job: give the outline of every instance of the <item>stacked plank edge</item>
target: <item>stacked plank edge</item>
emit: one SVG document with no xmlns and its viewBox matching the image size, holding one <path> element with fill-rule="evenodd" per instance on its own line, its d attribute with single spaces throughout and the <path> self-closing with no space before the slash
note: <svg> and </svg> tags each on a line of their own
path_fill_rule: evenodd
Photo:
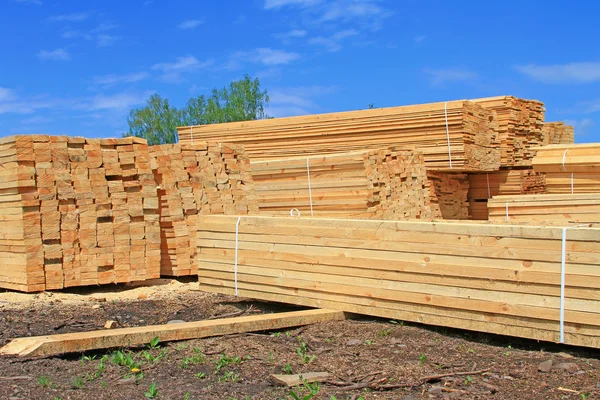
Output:
<svg viewBox="0 0 600 400">
<path fill-rule="evenodd" d="M 543 145 L 558 144 L 570 144 L 574 143 L 574 126 L 567 125 L 563 122 L 546 122 L 543 126 Z"/>
<path fill-rule="evenodd" d="M 600 193 L 589 193 L 587 194 L 550 194 L 506 196 L 496 196 L 488 201 L 489 221 L 522 224 L 567 225 L 575 223 L 600 224 Z"/>
<path fill-rule="evenodd" d="M 536 153 L 531 149 L 544 144 L 544 104 L 538 101 L 521 99 L 511 96 L 499 96 L 487 98 L 473 99 L 473 102 L 495 112 L 497 116 L 497 121 L 501 152 L 501 163 L 503 167 L 530 166 L 532 157 Z"/>
<path fill-rule="evenodd" d="M 546 174 L 546 182 L 547 192 L 553 194 L 565 194 L 600 193 L 600 143 L 593 143 L 591 144 L 568 144 L 544 146 L 537 149 L 537 153 L 532 162 L 535 171 Z"/>
<path fill-rule="evenodd" d="M 260 215 L 290 215 L 290 210 L 299 211 L 301 215 L 312 215 L 322 217 L 388 219 L 440 219 L 444 217 L 455 219 L 468 219 L 468 208 L 466 200 L 468 185 L 465 174 L 447 174 L 440 172 L 428 172 L 425 166 L 423 154 L 413 149 L 399 149 L 393 148 L 333 154 L 324 156 L 299 157 L 251 162 L 252 175 L 258 198 Z"/>
<path fill-rule="evenodd" d="M 497 170 L 500 165 L 500 143 L 497 131 L 498 127 L 495 113 L 469 101 L 452 101 L 448 102 L 334 113 L 185 127 L 178 127 L 179 143 L 190 144 L 196 141 L 215 141 L 244 144 L 249 157 L 254 160 L 318 155 L 403 146 L 415 146 L 423 152 L 426 165 L 431 169 L 466 171 L 486 171 Z"/>
<path fill-rule="evenodd" d="M 150 147 L 152 166 L 158 189 L 161 236 L 161 275 L 172 276 L 197 275 L 195 235 L 198 216 L 206 214 L 245 215 L 258 213 L 258 205 L 250 171 L 249 160 L 242 146 L 217 143 L 197 143 L 193 145 L 165 144 Z"/>
<path fill-rule="evenodd" d="M 488 201 L 492 196 L 505 195 L 516 195 L 539 194 L 546 192 L 546 178 L 545 174 L 536 172 L 532 168 L 518 169 L 503 170 L 486 173 L 469 173 L 469 190 L 468 194 L 469 208 L 469 214 L 472 220 L 488 220 L 488 209 L 487 205 Z"/>
<path fill-rule="evenodd" d="M 479 224 L 385 221 L 276 217 L 241 217 L 237 242 L 235 233 L 237 218 L 224 216 L 202 216 L 198 225 L 199 279 L 201 290 L 330 309 L 435 325 L 556 342 L 560 340 L 562 228 Z M 600 254 L 600 228 L 569 229 L 565 246 L 564 343 L 600 348 L 600 271 L 597 267 Z M 235 254 L 239 263 L 234 271 Z"/>
<path fill-rule="evenodd" d="M 89 139 L 73 137 L 38 135 L 5 137 L 0 141 L 2 173 L 2 256 L 4 261 L 0 273 L 0 287 L 28 291 L 142 280 L 159 277 L 160 239 L 157 192 L 150 164 L 148 146 L 145 140 L 133 138 L 115 139 Z"/>
</svg>

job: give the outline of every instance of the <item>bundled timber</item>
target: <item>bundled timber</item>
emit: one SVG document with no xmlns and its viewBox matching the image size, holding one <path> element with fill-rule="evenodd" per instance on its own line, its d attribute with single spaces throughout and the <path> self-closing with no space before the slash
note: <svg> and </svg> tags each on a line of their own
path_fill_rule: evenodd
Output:
<svg viewBox="0 0 600 400">
<path fill-rule="evenodd" d="M 202 216 L 198 228 L 200 289 L 211 292 L 234 294 L 237 289 L 239 296 L 333 309 L 402 320 L 556 342 L 560 340 L 561 267 L 563 245 L 561 228 L 466 223 L 351 220 L 278 217 L 241 217 L 237 243 L 235 234 L 237 218 L 222 216 Z M 600 348 L 600 271 L 597 267 L 600 260 L 600 228 L 576 228 L 568 230 L 564 245 L 566 265 L 564 300 L 564 343 Z M 234 275 L 234 258 L 237 253 L 238 264 Z"/>
<path fill-rule="evenodd" d="M 260 214 L 265 215 L 289 215 L 298 211 L 302 215 L 326 217 L 390 219 L 439 219 L 445 217 L 456 219 L 467 218 L 466 194 L 467 190 L 464 186 L 467 177 L 463 174 L 449 174 L 426 171 L 422 153 L 413 149 L 381 149 L 356 152 L 341 153 L 323 156 L 299 157 L 262 161 L 251 161 L 251 168 L 259 202 Z"/>
<path fill-rule="evenodd" d="M 600 143 L 592 143 L 588 144 L 569 144 L 544 146 L 537 149 L 537 153 L 533 160 L 533 167 L 535 171 L 541 172 L 546 175 L 546 180 L 547 192 L 553 194 L 569 194 L 600 193 Z"/>
<path fill-rule="evenodd" d="M 509 223 L 559 225 L 566 225 L 574 223 L 600 223 L 600 193 L 592 193 L 588 194 L 552 194 L 505 196 L 497 196 L 488 201 L 489 217 L 490 221 L 504 221 Z"/>
<path fill-rule="evenodd" d="M 469 174 L 469 191 L 468 196 L 470 217 L 474 220 L 488 220 L 488 211 L 487 202 L 492 196 L 505 195 L 536 194 L 546 193 L 546 181 L 545 174 L 541 173 L 537 173 L 530 168 L 525 169 L 505 170 L 496 171 L 488 173 L 475 173 Z"/>
<path fill-rule="evenodd" d="M 501 144 L 501 163 L 503 167 L 522 166 L 530 166 L 532 157 L 536 154 L 531 148 L 544 144 L 543 126 L 545 109 L 543 103 L 538 101 L 521 99 L 511 96 L 500 96 L 470 100 L 488 109 L 495 111 L 497 115 L 499 136 Z"/>
<path fill-rule="evenodd" d="M 500 165 L 500 152 L 495 113 L 468 101 L 453 101 L 444 103 L 437 103 L 303 116 L 185 127 L 178 128 L 179 142 L 187 144 L 197 141 L 214 141 L 243 144 L 252 160 L 262 160 L 287 157 L 320 155 L 361 150 L 413 145 L 423 152 L 426 165 L 429 169 L 463 171 L 486 171 L 497 170 Z"/>
<path fill-rule="evenodd" d="M 0 140 L 2 175 L 2 224 L 0 224 L 3 264 L 0 270 L 0 287 L 25 291 L 35 291 L 75 286 L 144 280 L 159 277 L 160 237 L 156 186 L 150 166 L 148 146 L 145 140 L 135 138 L 113 139 L 90 139 L 60 136 L 29 135 L 8 137 Z"/>
<path fill-rule="evenodd" d="M 556 144 L 570 144 L 574 143 L 574 126 L 567 125 L 563 122 L 546 122 L 543 126 L 543 145 Z"/>
<path fill-rule="evenodd" d="M 161 235 L 161 274 L 171 276 L 197 275 L 197 268 L 195 261 L 196 251 L 195 240 L 197 216 L 207 214 L 244 215 L 258 213 L 258 206 L 250 171 L 249 160 L 241 145 L 196 142 L 192 145 L 167 144 L 149 147 L 152 161 L 152 167 L 158 188 Z"/>
</svg>

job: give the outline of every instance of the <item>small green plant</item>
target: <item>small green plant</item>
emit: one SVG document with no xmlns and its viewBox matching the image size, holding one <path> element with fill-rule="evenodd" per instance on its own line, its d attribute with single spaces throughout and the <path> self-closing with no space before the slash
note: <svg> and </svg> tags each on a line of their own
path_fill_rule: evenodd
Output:
<svg viewBox="0 0 600 400">
<path fill-rule="evenodd" d="M 107 387 L 108 389 L 108 385 L 106 381 L 102 380 L 101 383 L 102 388 L 106 389 Z"/>
<path fill-rule="evenodd" d="M 392 320 L 391 320 L 388 322 L 394 325 L 403 326 L 405 325 L 404 321 Z"/>
<path fill-rule="evenodd" d="M 317 358 L 315 357 L 317 356 L 308 354 L 309 349 L 307 344 L 303 339 L 299 337 L 298 339 L 299 345 L 297 349 L 296 348 L 296 352 L 300 357 L 301 359 L 304 364 L 309 364 Z"/>
<path fill-rule="evenodd" d="M 281 332 L 275 332 L 274 335 L 275 338 L 280 338 L 282 334 Z"/>
<path fill-rule="evenodd" d="M 392 329 L 384 329 L 380 331 L 379 331 L 377 335 L 379 337 L 385 337 L 389 335 L 391 333 Z"/>
<path fill-rule="evenodd" d="M 183 369 L 187 369 L 191 366 L 189 365 L 201 364 L 207 361 L 204 355 L 199 348 L 194 348 L 194 353 L 196 353 L 192 356 L 188 356 L 183 358 L 179 366 Z"/>
<path fill-rule="evenodd" d="M 37 383 L 41 386 L 45 388 L 50 386 L 52 382 L 51 381 L 47 376 L 39 376 L 37 379 Z"/>
<path fill-rule="evenodd" d="M 190 396 L 190 392 L 186 392 L 183 397 L 183 400 L 189 400 L 191 395 Z"/>
<path fill-rule="evenodd" d="M 419 357 L 419 362 L 420 364 L 424 364 L 426 362 L 427 358 L 425 354 L 421 354 Z"/>
<path fill-rule="evenodd" d="M 465 385 L 469 385 L 472 384 L 473 379 L 472 378 L 470 375 L 467 375 L 465 380 L 464 383 Z"/>
<path fill-rule="evenodd" d="M 369 345 L 373 345 L 375 342 L 371 340 L 365 340 L 365 344 Z"/>
<path fill-rule="evenodd" d="M 77 389 L 81 389 L 83 387 L 84 383 L 84 379 L 81 377 L 77 377 L 73 380 L 72 384 L 73 388 Z"/>
<path fill-rule="evenodd" d="M 579 394 L 582 400 L 587 400 L 591 394 L 592 393 L 588 392 L 583 393 L 583 392 Z"/>
<path fill-rule="evenodd" d="M 508 351 L 507 351 L 503 354 L 506 356 L 510 356 L 510 351 L 512 348 L 512 346 L 510 345 L 507 346 Z"/>
<path fill-rule="evenodd" d="M 200 372 L 194 375 L 197 379 L 202 380 L 206 378 L 206 374 L 202 372 Z"/>
<path fill-rule="evenodd" d="M 219 377 L 218 380 L 220 382 L 238 382 L 240 379 L 240 375 L 231 371 L 226 371 L 223 376 Z"/>
<path fill-rule="evenodd" d="M 161 339 L 157 336 L 150 341 L 148 346 L 150 349 L 154 349 L 160 347 L 159 344 L 159 340 Z"/>
<path fill-rule="evenodd" d="M 83 365 L 84 362 L 90 362 L 96 359 L 97 357 L 97 355 L 83 355 L 80 360 L 80 361 Z"/>
<path fill-rule="evenodd" d="M 288 362 L 283 368 L 283 370 L 286 374 L 291 375 L 292 373 L 292 369 L 290 364 Z"/>
<path fill-rule="evenodd" d="M 145 393 L 144 391 L 144 395 L 146 398 L 153 399 L 157 398 L 159 393 L 158 389 L 156 387 L 156 383 L 153 382 L 150 386 L 149 388 Z"/>
<path fill-rule="evenodd" d="M 231 364 L 240 364 L 242 363 L 242 359 L 238 356 L 230 357 L 225 354 L 222 354 L 220 358 L 215 363 L 215 374 L 219 373 L 221 370 Z"/>
<path fill-rule="evenodd" d="M 296 393 L 292 388 L 289 394 L 293 400 L 309 400 L 318 394 L 320 390 L 320 386 L 318 382 L 309 383 L 305 380 L 303 383 L 303 388 L 299 389 L 300 394 Z M 303 391 L 307 391 L 308 393 L 302 395 Z"/>
</svg>

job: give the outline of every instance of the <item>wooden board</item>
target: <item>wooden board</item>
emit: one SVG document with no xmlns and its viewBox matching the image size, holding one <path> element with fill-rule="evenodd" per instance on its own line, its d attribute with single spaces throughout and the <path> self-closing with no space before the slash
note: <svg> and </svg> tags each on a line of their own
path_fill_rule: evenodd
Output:
<svg viewBox="0 0 600 400">
<path fill-rule="evenodd" d="M 413 149 L 391 148 L 335 154 L 324 156 L 297 157 L 251 162 L 252 175 L 258 198 L 260 215 L 289 215 L 297 209 L 301 215 L 344 218 L 407 219 L 468 219 L 467 196 L 468 185 L 465 174 L 427 171 L 422 152 Z"/>
<path fill-rule="evenodd" d="M 593 193 L 589 194 L 556 194 L 501 196 L 495 196 L 488 203 L 490 221 L 501 221 L 509 223 L 563 225 L 567 226 L 576 223 L 583 223 L 600 224 L 600 193 Z"/>
<path fill-rule="evenodd" d="M 344 312 L 338 311 L 317 309 L 313 310 L 298 311 L 261 315 L 239 317 L 172 324 L 73 333 L 45 336 L 16 338 L 0 349 L 0 354 L 18 356 L 51 356 L 61 354 L 113 348 L 146 345 L 156 337 L 162 342 L 194 339 L 247 332 L 273 330 L 330 321 L 337 321 L 345 319 Z"/>
<path fill-rule="evenodd" d="M 187 144 L 197 141 L 215 141 L 244 144 L 247 152 L 252 160 L 260 160 L 298 156 L 321 155 L 361 150 L 413 145 L 423 152 L 426 165 L 431 169 L 460 171 L 471 170 L 497 170 L 500 165 L 500 152 L 495 113 L 468 101 L 451 101 L 446 102 L 335 113 L 196 126 L 180 127 L 178 133 L 180 143 Z"/>
<path fill-rule="evenodd" d="M 240 296 L 330 308 L 384 317 L 552 341 L 559 341 L 560 277 L 562 254 L 562 229 L 550 227 L 439 222 L 346 220 L 317 218 L 241 217 L 237 245 L 234 232 L 237 218 L 219 216 L 201 216 L 198 235 L 199 282 L 202 290 L 232 294 L 236 276 Z M 597 293 L 600 283 L 598 265 L 600 261 L 600 228 L 578 228 L 568 230 L 566 244 L 565 333 L 566 343 L 600 348 L 600 297 Z M 238 258 L 237 275 L 234 264 L 236 252 Z"/>
</svg>

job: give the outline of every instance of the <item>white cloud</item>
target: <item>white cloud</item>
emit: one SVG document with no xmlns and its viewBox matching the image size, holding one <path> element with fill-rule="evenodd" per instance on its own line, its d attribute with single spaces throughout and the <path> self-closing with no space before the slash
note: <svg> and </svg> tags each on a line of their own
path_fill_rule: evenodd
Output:
<svg viewBox="0 0 600 400">
<path fill-rule="evenodd" d="M 419 36 L 414 37 L 414 41 L 416 44 L 420 44 L 424 42 L 427 36 L 421 35 Z"/>
<path fill-rule="evenodd" d="M 266 111 L 267 115 L 274 117 L 279 117 L 299 115 L 303 115 L 318 112 L 320 108 L 314 99 L 320 96 L 335 92 L 339 89 L 333 86 L 325 86 L 313 85 L 313 86 L 282 88 L 275 88 L 269 92 L 270 101 Z"/>
<path fill-rule="evenodd" d="M 16 0 L 16 2 L 25 4 L 42 5 L 42 1 L 38 0 Z"/>
<path fill-rule="evenodd" d="M 309 39 L 309 44 L 325 47 L 328 51 L 333 52 L 341 50 L 342 46 L 341 42 L 346 38 L 360 34 L 357 30 L 353 29 L 349 29 L 347 30 L 340 31 L 329 37 L 323 37 L 321 36 Z"/>
<path fill-rule="evenodd" d="M 268 66 L 275 65 L 287 64 L 301 57 L 299 54 L 294 52 L 288 52 L 281 50 L 276 50 L 269 48 L 256 48 L 256 56 L 254 57 L 254 61 Z"/>
<path fill-rule="evenodd" d="M 105 34 L 95 35 L 94 39 L 99 47 L 108 47 L 113 45 L 119 38 L 120 37 Z"/>
<path fill-rule="evenodd" d="M 178 27 L 179 29 L 186 30 L 193 29 L 197 27 L 202 24 L 204 23 L 202 22 L 204 21 L 195 19 L 196 20 L 187 20 L 179 24 Z"/>
<path fill-rule="evenodd" d="M 265 9 L 269 9 L 292 5 L 297 5 L 305 7 L 315 5 L 321 2 L 320 0 L 265 0 L 264 7 Z"/>
<path fill-rule="evenodd" d="M 100 76 L 94 77 L 93 83 L 97 85 L 110 86 L 123 83 L 133 83 L 141 81 L 146 79 L 150 76 L 148 72 L 143 71 L 141 72 L 133 73 L 121 75 L 109 74 L 110 75 Z"/>
<path fill-rule="evenodd" d="M 109 110 L 122 111 L 131 109 L 134 106 L 144 103 L 149 94 L 147 93 L 137 93 L 124 92 L 110 95 L 101 94 L 93 97 L 87 101 L 83 108 L 89 111 L 96 111 Z"/>
<path fill-rule="evenodd" d="M 0 102 L 3 102 L 12 100 L 16 98 L 16 95 L 14 91 L 10 89 L 6 88 L 0 87 Z"/>
<path fill-rule="evenodd" d="M 523 74 L 540 82 L 552 84 L 561 83 L 591 83 L 600 81 L 600 62 L 582 62 L 575 63 L 548 65 L 539 65 L 533 64 L 518 66 L 515 68 Z"/>
<path fill-rule="evenodd" d="M 305 30 L 296 29 L 283 33 L 275 34 L 274 37 L 285 40 L 287 39 L 294 38 L 301 38 L 307 36 L 307 31 Z"/>
<path fill-rule="evenodd" d="M 35 125 L 44 124 L 52 121 L 53 119 L 51 118 L 39 116 L 33 116 L 35 117 L 28 118 L 21 121 L 22 126 L 23 125 Z"/>
<path fill-rule="evenodd" d="M 64 32 L 60 35 L 65 39 L 72 39 L 80 36 L 81 35 L 79 31 L 75 30 L 68 30 Z"/>
<path fill-rule="evenodd" d="M 464 68 L 440 68 L 438 69 L 426 68 L 422 70 L 430 79 L 430 83 L 435 86 L 450 82 L 456 82 L 470 80 L 474 80 L 478 78 L 478 74 L 474 72 Z"/>
<path fill-rule="evenodd" d="M 96 33 L 109 31 L 118 28 L 118 25 L 111 21 L 107 21 L 109 22 L 104 22 L 97 26 L 97 27 L 90 31 L 92 33 Z"/>
<path fill-rule="evenodd" d="M 50 51 L 42 50 L 37 54 L 40 59 L 46 60 L 50 60 L 65 61 L 70 60 L 70 55 L 63 49 L 61 48 Z"/>
<path fill-rule="evenodd" d="M 210 66 L 213 62 L 212 60 L 200 61 L 193 56 L 185 56 L 183 57 L 178 57 L 175 62 L 170 63 L 166 62 L 154 64 L 152 67 L 153 70 L 161 71 L 162 73 L 161 79 L 166 80 L 164 81 L 175 83 L 183 81 L 182 75 L 183 73 L 195 71 Z"/>
<path fill-rule="evenodd" d="M 90 15 L 87 13 L 71 13 L 73 14 L 69 14 L 54 16 L 47 18 L 51 21 L 64 22 L 80 22 L 85 20 L 89 18 Z"/>
<path fill-rule="evenodd" d="M 580 120 L 564 120 L 565 124 L 570 125 L 574 127 L 575 136 L 576 138 L 587 135 L 592 127 L 595 126 L 595 122 L 590 118 L 584 118 Z"/>
</svg>

